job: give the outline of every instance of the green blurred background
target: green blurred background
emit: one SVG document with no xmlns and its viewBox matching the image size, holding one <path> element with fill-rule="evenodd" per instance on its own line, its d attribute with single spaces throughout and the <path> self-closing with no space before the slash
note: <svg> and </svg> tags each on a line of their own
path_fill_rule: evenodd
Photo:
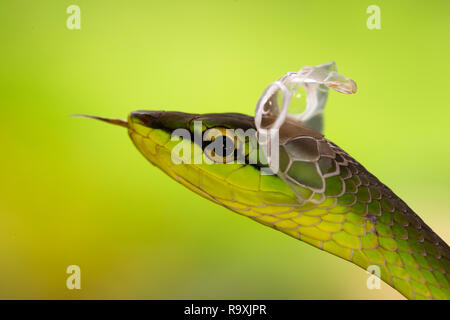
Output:
<svg viewBox="0 0 450 320">
<path fill-rule="evenodd" d="M 446 241 L 450 242 L 449 187 L 450 173 L 448 139 L 450 135 L 448 99 L 449 85 L 450 1 L 229 1 L 6 1 L 0 4 L 1 67 L 0 168 L 0 298 L 49 298 L 72 299 L 82 298 L 193 299 L 201 298 L 334 299 L 395 299 L 403 297 L 384 283 L 381 290 L 367 290 L 364 270 L 209 202 L 181 186 L 153 167 L 137 152 L 123 129 L 85 119 L 69 118 L 69 114 L 82 113 L 124 118 L 131 111 L 138 109 L 160 109 L 190 112 L 238 112 L 253 114 L 255 103 L 265 87 L 286 72 L 334 60 L 340 72 L 356 81 L 360 90 L 354 97 L 331 92 L 326 111 L 326 136 L 350 153 L 397 193 Z M 66 285 L 66 267 L 72 264 L 80 265 L 82 274 L 82 290 L 67 290 Z M 81 7 L 81 30 L 68 30 L 66 9 L 71 3 Z M 366 9 L 371 3 L 381 7 L 381 30 L 368 30 Z"/>
</svg>

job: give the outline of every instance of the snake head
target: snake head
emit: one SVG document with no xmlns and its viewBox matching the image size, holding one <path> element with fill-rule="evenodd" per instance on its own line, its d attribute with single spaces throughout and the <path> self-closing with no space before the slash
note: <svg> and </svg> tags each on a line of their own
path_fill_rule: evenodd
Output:
<svg viewBox="0 0 450 320">
<path fill-rule="evenodd" d="M 261 175 L 261 170 L 266 167 L 264 156 L 260 151 L 253 117 L 237 113 L 197 114 L 167 111 L 151 111 L 141 110 L 130 113 L 127 121 L 93 116 L 86 116 L 99 120 L 127 128 L 130 138 L 144 157 L 175 180 L 197 193 L 236 212 L 250 216 L 259 216 L 258 212 L 251 209 L 257 207 L 268 209 L 271 205 L 282 206 L 298 205 L 296 195 L 288 185 L 276 175 Z M 313 130 L 288 121 L 280 130 L 280 140 L 286 139 L 294 133 L 321 137 L 321 134 Z"/>
</svg>

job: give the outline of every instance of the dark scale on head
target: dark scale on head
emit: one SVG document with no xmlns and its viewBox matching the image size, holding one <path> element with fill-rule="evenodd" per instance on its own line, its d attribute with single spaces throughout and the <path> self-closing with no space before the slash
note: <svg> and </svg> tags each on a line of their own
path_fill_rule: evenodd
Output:
<svg viewBox="0 0 450 320">
<path fill-rule="evenodd" d="M 209 145 L 213 143 L 214 143 L 215 148 L 213 149 L 214 155 L 221 157 L 227 157 L 233 154 L 235 150 L 234 142 L 230 137 L 221 135 L 223 136 L 220 136 L 216 137 L 210 141 L 203 141 L 202 149 L 203 147 L 203 149 Z"/>
</svg>

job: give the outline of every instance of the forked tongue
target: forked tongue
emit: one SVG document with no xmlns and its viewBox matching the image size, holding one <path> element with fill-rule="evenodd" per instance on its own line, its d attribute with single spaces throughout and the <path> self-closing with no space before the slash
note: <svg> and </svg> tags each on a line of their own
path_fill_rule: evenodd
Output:
<svg viewBox="0 0 450 320">
<path fill-rule="evenodd" d="M 122 119 L 113 119 L 96 116 L 88 115 L 76 114 L 74 115 L 70 115 L 73 117 L 80 117 L 93 119 L 98 120 L 109 123 L 114 125 L 121 126 L 127 128 L 129 128 L 129 125 L 127 121 Z"/>
</svg>

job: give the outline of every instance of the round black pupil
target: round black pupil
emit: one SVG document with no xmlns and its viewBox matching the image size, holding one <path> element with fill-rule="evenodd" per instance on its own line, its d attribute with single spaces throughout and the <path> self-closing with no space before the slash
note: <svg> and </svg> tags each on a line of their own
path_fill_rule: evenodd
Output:
<svg viewBox="0 0 450 320">
<path fill-rule="evenodd" d="M 222 137 L 217 137 L 216 140 L 220 141 L 220 143 L 221 147 L 215 148 L 215 154 L 221 157 L 226 157 L 230 155 L 231 155 L 234 150 L 234 145 L 233 140 L 228 137 L 224 136 L 220 136 Z"/>
</svg>

